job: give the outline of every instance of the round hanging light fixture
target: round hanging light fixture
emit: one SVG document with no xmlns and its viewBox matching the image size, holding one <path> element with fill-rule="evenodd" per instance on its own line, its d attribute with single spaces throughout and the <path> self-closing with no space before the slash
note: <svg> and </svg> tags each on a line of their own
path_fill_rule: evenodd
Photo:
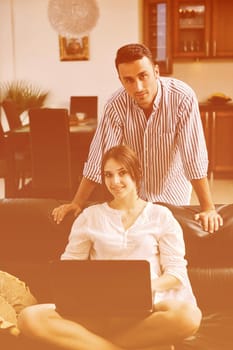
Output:
<svg viewBox="0 0 233 350">
<path fill-rule="evenodd" d="M 67 37 L 74 37 L 72 38 L 83 36 L 88 34 L 95 26 L 99 17 L 99 9 L 96 0 L 49 0 L 48 7 L 48 14 L 49 20 L 53 28 L 57 31 L 59 35 Z"/>
</svg>

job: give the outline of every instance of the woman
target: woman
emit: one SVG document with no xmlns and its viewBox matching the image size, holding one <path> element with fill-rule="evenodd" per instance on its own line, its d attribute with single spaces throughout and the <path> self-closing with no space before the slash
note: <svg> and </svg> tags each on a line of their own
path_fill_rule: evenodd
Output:
<svg viewBox="0 0 233 350">
<path fill-rule="evenodd" d="M 100 317 L 96 319 L 77 318 L 73 320 L 64 319 L 56 311 L 54 305 L 49 304 L 32 306 L 23 310 L 19 318 L 19 327 L 24 334 L 44 341 L 64 349 L 74 350 L 81 349 L 110 350 L 131 349 L 154 349 L 161 344 L 172 344 L 195 333 L 199 326 L 201 318 L 201 313 L 197 306 L 187 275 L 184 242 L 180 226 L 167 208 L 143 200 L 138 197 L 141 175 L 139 163 L 134 152 L 126 146 L 121 145 L 111 149 L 104 155 L 102 163 L 102 176 L 103 182 L 112 196 L 111 201 L 91 206 L 85 209 L 74 222 L 66 249 L 60 259 L 122 259 L 144 259 L 150 261 L 152 289 L 154 297 L 154 312 L 149 316 L 143 319 L 133 318 L 124 318 L 118 319 Z"/>
</svg>

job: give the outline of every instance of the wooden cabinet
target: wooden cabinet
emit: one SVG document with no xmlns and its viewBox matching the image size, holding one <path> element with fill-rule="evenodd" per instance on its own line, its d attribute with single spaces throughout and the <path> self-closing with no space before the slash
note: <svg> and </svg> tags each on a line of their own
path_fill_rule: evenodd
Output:
<svg viewBox="0 0 233 350">
<path fill-rule="evenodd" d="M 223 0 L 174 0 L 173 3 L 174 34 L 173 55 L 174 58 L 190 57 L 203 58 L 201 57 L 212 58 L 222 58 L 233 57 L 233 41 L 231 35 L 233 28 L 232 14 L 233 12 L 233 1 Z"/>
<path fill-rule="evenodd" d="M 151 49 L 155 63 L 158 63 L 161 75 L 172 74 L 172 59 L 181 58 L 207 58 L 211 59 L 226 58 L 233 58 L 233 42 L 232 38 L 233 26 L 232 16 L 233 10 L 233 1 L 224 0 L 143 0 L 142 16 L 143 26 L 143 42 Z"/>
<path fill-rule="evenodd" d="M 207 146 L 209 155 L 209 173 L 210 177 L 223 178 L 233 178 L 233 104 L 216 105 L 204 103 L 199 105 L 200 109 Z"/>
<path fill-rule="evenodd" d="M 232 18 L 233 10 L 233 1 L 223 0 L 213 0 L 212 12 L 212 52 L 209 53 L 216 57 L 233 57 L 233 38 L 232 40 L 233 24 Z M 210 48 L 211 50 L 211 45 Z"/>
<path fill-rule="evenodd" d="M 154 60 L 159 66 L 160 71 L 161 75 L 171 74 L 172 70 L 171 47 L 171 33 L 170 29 L 171 23 L 171 5 L 170 0 L 143 0 L 143 43 L 149 47 L 153 55 Z"/>
<path fill-rule="evenodd" d="M 174 0 L 173 4 L 174 24 L 174 35 L 173 56 L 178 58 L 179 57 L 205 57 L 208 49 L 208 40 L 210 28 L 209 17 L 208 15 L 209 11 L 208 7 L 209 3 L 208 1 L 200 1 L 190 0 L 188 1 Z"/>
</svg>

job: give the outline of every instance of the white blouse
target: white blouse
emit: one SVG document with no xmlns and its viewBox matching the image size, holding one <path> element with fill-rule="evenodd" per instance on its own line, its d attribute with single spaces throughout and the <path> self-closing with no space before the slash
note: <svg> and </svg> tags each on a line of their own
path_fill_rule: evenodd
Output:
<svg viewBox="0 0 233 350">
<path fill-rule="evenodd" d="M 155 302 L 169 298 L 185 300 L 196 303 L 187 273 L 187 262 L 184 257 L 185 251 L 182 229 L 168 208 L 148 202 L 140 216 L 136 220 L 126 231 L 121 221 L 122 211 L 110 208 L 107 203 L 98 204 L 86 208 L 77 218 L 73 224 L 68 243 L 64 252 L 61 257 L 62 260 L 73 259 L 113 259 L 140 259 L 149 261 L 151 272 L 151 279 L 154 279 L 164 273 L 172 275 L 179 279 L 183 285 L 179 288 L 155 293 Z"/>
</svg>

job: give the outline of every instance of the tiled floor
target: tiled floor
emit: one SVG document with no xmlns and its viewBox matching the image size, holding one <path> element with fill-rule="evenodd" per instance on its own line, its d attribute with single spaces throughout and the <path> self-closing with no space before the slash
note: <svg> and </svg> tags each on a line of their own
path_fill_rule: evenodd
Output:
<svg viewBox="0 0 233 350">
<path fill-rule="evenodd" d="M 225 204 L 229 203 L 233 203 L 233 179 L 229 180 L 213 180 L 210 184 L 212 194 L 214 202 L 215 203 L 219 203 L 219 204 L 223 203 Z M 4 183 L 3 179 L 0 178 L 0 198 L 4 198 Z M 198 201 L 196 196 L 194 192 L 191 200 L 191 204 L 198 204 Z"/>
</svg>

